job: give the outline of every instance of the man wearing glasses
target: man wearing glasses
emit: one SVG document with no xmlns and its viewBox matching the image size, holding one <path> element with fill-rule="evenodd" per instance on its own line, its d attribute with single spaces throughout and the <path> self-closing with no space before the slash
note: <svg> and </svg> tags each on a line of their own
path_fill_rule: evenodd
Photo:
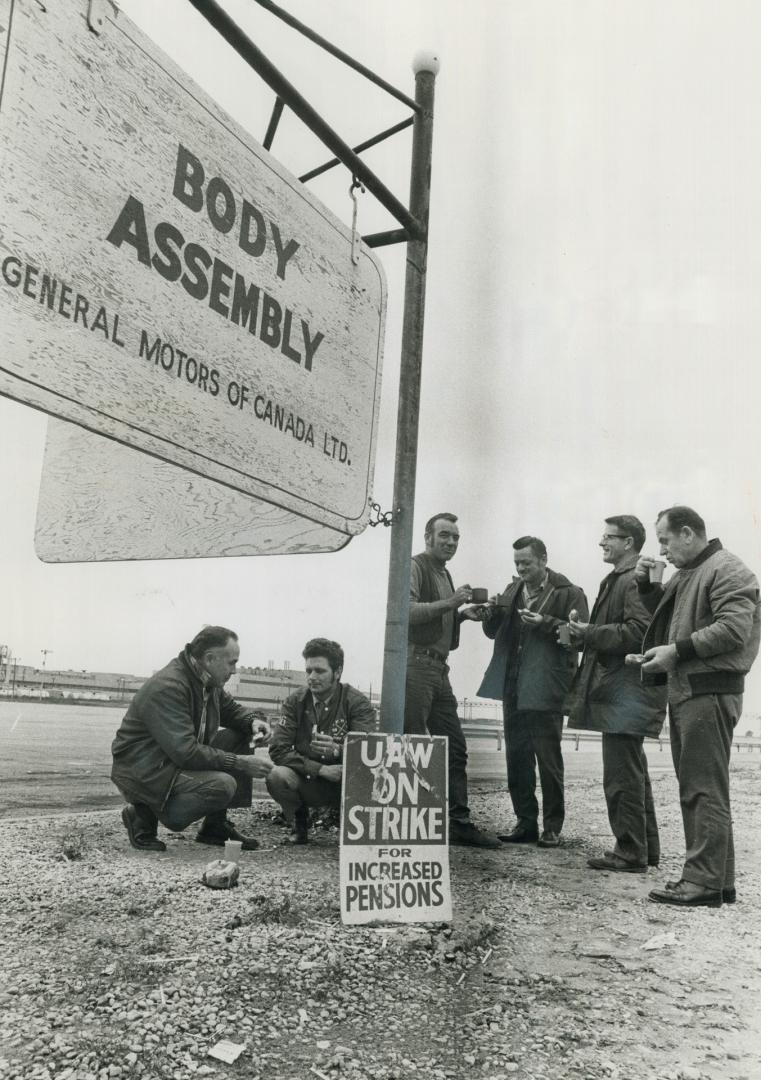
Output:
<svg viewBox="0 0 761 1080">
<path fill-rule="evenodd" d="M 623 515 L 607 518 L 600 542 L 604 561 L 613 567 L 603 580 L 588 623 L 581 621 L 574 611 L 569 620 L 572 640 L 583 648 L 582 661 L 572 686 L 567 705 L 569 727 L 602 731 L 603 783 L 610 825 L 616 841 L 612 851 L 588 860 L 588 867 L 598 870 L 645 873 L 647 866 L 658 866 L 660 855 L 658 828 L 643 743 L 645 736 L 657 738 L 665 717 L 665 691 L 660 687 L 642 685 L 639 669 L 625 664 L 625 655 L 640 652 L 641 642 L 651 617 L 640 596 L 634 574 L 640 552 L 645 540 L 645 528 L 635 516 Z"/>
</svg>

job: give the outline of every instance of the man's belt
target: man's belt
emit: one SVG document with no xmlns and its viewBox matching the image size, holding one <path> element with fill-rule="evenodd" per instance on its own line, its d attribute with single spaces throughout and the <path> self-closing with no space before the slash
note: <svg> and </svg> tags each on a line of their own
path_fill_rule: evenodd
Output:
<svg viewBox="0 0 761 1080">
<path fill-rule="evenodd" d="M 445 665 L 447 657 L 432 649 L 414 646 L 412 648 L 412 654 L 415 656 L 424 656 L 435 660 Z"/>
</svg>

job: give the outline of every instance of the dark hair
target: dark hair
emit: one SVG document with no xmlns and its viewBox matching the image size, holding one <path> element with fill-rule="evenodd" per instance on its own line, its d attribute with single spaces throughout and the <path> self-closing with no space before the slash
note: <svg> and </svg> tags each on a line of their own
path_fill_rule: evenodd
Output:
<svg viewBox="0 0 761 1080">
<path fill-rule="evenodd" d="M 625 537 L 631 537 L 634 541 L 635 550 L 638 552 L 642 549 L 646 538 L 646 531 L 642 523 L 636 516 L 630 515 L 618 515 L 605 518 L 605 523 L 616 527 Z"/>
<path fill-rule="evenodd" d="M 193 638 L 188 647 L 190 655 L 197 660 L 201 658 L 209 651 L 216 648 L 224 648 L 230 639 L 238 642 L 238 636 L 233 630 L 220 626 L 206 626 Z"/>
<path fill-rule="evenodd" d="M 344 662 L 344 652 L 339 643 L 323 638 L 314 638 L 307 642 L 302 652 L 302 657 L 306 659 L 318 657 L 326 658 L 333 672 L 343 668 Z"/>
<path fill-rule="evenodd" d="M 537 537 L 529 536 L 522 536 L 513 542 L 513 549 L 521 549 L 530 548 L 533 554 L 538 558 L 547 557 L 547 550 L 543 541 Z"/>
<path fill-rule="evenodd" d="M 444 519 L 453 523 L 456 523 L 458 519 L 456 515 L 448 512 L 444 512 L 433 515 L 426 523 L 424 535 L 427 537 L 433 534 L 433 530 L 436 522 L 440 519 Z"/>
<path fill-rule="evenodd" d="M 702 539 L 706 539 L 706 526 L 704 521 L 698 513 L 689 507 L 678 505 L 659 512 L 655 523 L 666 517 L 669 531 L 676 532 L 687 526 Z"/>
</svg>

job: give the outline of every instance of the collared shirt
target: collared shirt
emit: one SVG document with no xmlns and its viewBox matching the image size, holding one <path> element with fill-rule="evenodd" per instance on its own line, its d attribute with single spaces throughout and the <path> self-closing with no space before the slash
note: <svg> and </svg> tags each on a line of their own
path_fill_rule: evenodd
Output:
<svg viewBox="0 0 761 1080">
<path fill-rule="evenodd" d="M 544 578 L 538 589 L 533 594 L 529 595 L 527 582 L 523 582 L 522 594 L 523 606 L 529 608 L 533 606 L 541 597 L 548 583 L 549 576 L 546 572 Z"/>
<path fill-rule="evenodd" d="M 313 720 L 314 727 L 319 729 L 319 721 L 329 713 L 332 700 L 334 695 L 332 694 L 326 699 L 320 699 L 315 695 L 313 691 L 310 691 L 309 698 L 309 711 Z"/>
</svg>

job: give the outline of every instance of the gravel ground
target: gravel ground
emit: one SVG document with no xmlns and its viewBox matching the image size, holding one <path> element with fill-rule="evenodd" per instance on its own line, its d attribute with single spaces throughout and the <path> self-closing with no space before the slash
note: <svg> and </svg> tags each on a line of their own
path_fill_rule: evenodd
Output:
<svg viewBox="0 0 761 1080">
<path fill-rule="evenodd" d="M 452 848 L 453 924 L 449 927 L 342 928 L 337 899 L 338 847 L 336 830 L 315 830 L 309 848 L 285 849 L 270 803 L 237 814 L 238 825 L 257 834 L 263 848 L 243 855 L 239 888 L 215 893 L 198 883 L 203 867 L 217 852 L 193 842 L 193 832 L 167 836 L 167 854 L 138 853 L 129 847 L 117 811 L 75 813 L 4 823 L 0 852 L 0 922 L 5 953 L 0 991 L 0 1076 L 20 1080 L 85 1080 L 214 1077 L 285 1080 L 397 1078 L 504 1080 L 758 1080 L 761 1076 L 761 901 L 761 864 L 755 837 L 761 767 L 737 754 L 732 764 L 739 872 L 737 905 L 681 912 L 647 902 L 647 890 L 679 871 L 682 840 L 674 777 L 665 769 L 653 775 L 666 856 L 660 869 L 640 876 L 587 872 L 585 857 L 608 846 L 608 831 L 599 777 L 577 777 L 569 787 L 565 845 L 555 852 L 525 847 L 488 851 Z M 512 821 L 502 783 L 473 785 L 474 816 L 504 830 Z M 246 1045 L 236 1063 L 226 1064 L 207 1055 L 221 1038 Z"/>
</svg>

